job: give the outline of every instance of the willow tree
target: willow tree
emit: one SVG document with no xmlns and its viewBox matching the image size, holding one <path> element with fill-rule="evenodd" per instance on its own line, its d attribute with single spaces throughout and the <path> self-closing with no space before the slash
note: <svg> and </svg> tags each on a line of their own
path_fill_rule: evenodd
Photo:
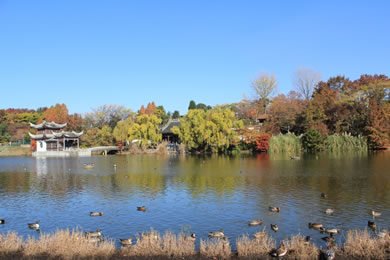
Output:
<svg viewBox="0 0 390 260">
<path fill-rule="evenodd" d="M 134 123 L 134 120 L 130 117 L 127 118 L 127 119 L 119 121 L 113 131 L 113 135 L 116 141 L 118 141 L 122 143 L 129 140 L 129 130 Z"/>
<path fill-rule="evenodd" d="M 238 138 L 236 130 L 243 127 L 242 121 L 238 120 L 235 115 L 230 109 L 215 108 L 211 110 L 195 109 L 189 110 L 188 114 L 182 118 L 180 127 L 173 127 L 172 130 L 175 134 L 178 134 L 182 143 L 186 144 L 190 150 L 219 152 L 217 151 L 225 151 L 234 143 L 238 142 Z"/>
<path fill-rule="evenodd" d="M 159 143 L 162 139 L 162 135 L 161 135 L 159 126 L 161 123 L 161 119 L 154 114 L 150 115 L 140 115 L 136 118 L 136 122 L 129 128 L 128 132 L 129 136 L 129 140 L 133 141 L 137 140 L 140 144 L 143 149 Z"/>
</svg>

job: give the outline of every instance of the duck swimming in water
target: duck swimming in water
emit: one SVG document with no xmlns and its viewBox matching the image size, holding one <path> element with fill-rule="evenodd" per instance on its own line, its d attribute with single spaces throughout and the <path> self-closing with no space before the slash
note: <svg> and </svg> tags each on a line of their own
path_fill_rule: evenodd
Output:
<svg viewBox="0 0 390 260">
<path fill-rule="evenodd" d="M 319 223 L 308 223 L 308 227 L 314 229 L 319 229 L 323 228 L 323 225 Z"/>
<path fill-rule="evenodd" d="M 280 212 L 280 208 L 278 207 L 271 207 L 270 205 L 269 210 L 269 211 L 274 212 Z"/>
<path fill-rule="evenodd" d="M 120 244 L 123 246 L 127 246 L 132 245 L 132 239 L 131 238 L 128 238 L 124 239 L 120 239 Z"/>
<path fill-rule="evenodd" d="M 325 213 L 329 215 L 333 215 L 334 213 L 334 208 L 329 208 L 325 210 Z"/>
<path fill-rule="evenodd" d="M 373 229 L 377 228 L 376 227 L 376 223 L 373 221 L 368 221 L 368 227 L 372 228 Z"/>
<path fill-rule="evenodd" d="M 277 224 L 272 224 L 270 225 L 272 230 L 275 232 L 277 232 L 279 228 L 278 228 Z"/>
<path fill-rule="evenodd" d="M 5 220 L 4 219 L 0 219 L 0 224 L 5 224 Z"/>
<path fill-rule="evenodd" d="M 144 211 L 145 212 L 146 211 L 146 207 L 145 206 L 141 206 L 136 208 L 138 209 L 136 210 L 140 211 Z"/>
<path fill-rule="evenodd" d="M 87 238 L 96 237 L 101 237 L 102 235 L 101 231 L 102 230 L 98 229 L 95 231 L 90 231 L 85 233 L 85 235 Z"/>
<path fill-rule="evenodd" d="M 103 212 L 90 212 L 90 216 L 103 216 Z"/>
<path fill-rule="evenodd" d="M 248 222 L 248 225 L 251 226 L 261 225 L 262 224 L 262 220 L 258 219 L 259 220 L 255 220 Z"/>
<path fill-rule="evenodd" d="M 89 164 L 85 163 L 84 164 L 84 169 L 93 169 L 94 168 L 94 164 L 92 163 L 87 163 Z"/>
<path fill-rule="evenodd" d="M 36 223 L 29 223 L 28 226 L 30 229 L 39 229 L 40 225 L 39 227 L 39 221 L 34 222 Z"/>
<path fill-rule="evenodd" d="M 381 212 L 376 211 L 372 210 L 372 215 L 375 217 L 381 216 Z"/>
<path fill-rule="evenodd" d="M 226 235 L 224 235 L 224 230 L 222 229 L 219 230 L 221 231 L 213 232 L 209 232 L 209 233 L 208 237 L 211 238 L 222 238 Z"/>
</svg>

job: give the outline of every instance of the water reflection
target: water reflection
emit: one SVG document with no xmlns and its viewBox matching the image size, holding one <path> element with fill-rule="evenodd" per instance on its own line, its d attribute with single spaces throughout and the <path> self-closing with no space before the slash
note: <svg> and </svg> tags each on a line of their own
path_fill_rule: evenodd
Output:
<svg viewBox="0 0 390 260">
<path fill-rule="evenodd" d="M 0 158 L 0 217 L 10 219 L 6 225 L 0 225 L 0 232 L 14 230 L 24 235 L 34 235 L 25 225 L 40 219 L 43 232 L 54 231 L 58 228 L 73 228 L 77 226 L 91 230 L 101 228 L 106 236 L 117 238 L 154 228 L 161 232 L 168 230 L 179 232 L 184 228 L 193 231 L 201 238 L 205 238 L 210 231 L 222 228 L 229 237 L 234 238 L 245 233 L 252 234 L 264 227 L 248 227 L 247 221 L 261 218 L 269 230 L 269 223 L 279 224 L 280 230 L 272 235 L 278 240 L 299 232 L 313 236 L 315 242 L 322 245 L 318 232 L 307 228 L 307 222 L 319 222 L 325 225 L 340 228 L 344 231 L 350 228 L 365 228 L 372 209 L 382 211 L 382 216 L 376 219 L 378 227 L 389 228 L 390 207 L 390 152 L 372 154 L 348 156 L 341 158 L 327 155 L 303 155 L 301 160 L 293 161 L 288 157 L 264 154 L 238 157 L 210 156 L 189 157 L 141 155 L 80 158 L 30 158 L 26 157 Z M 96 218 L 89 217 L 89 211 L 104 211 L 104 216 Z M 272 213 L 267 210 L 269 206 L 281 207 L 281 213 Z M 90 170 L 82 168 L 84 163 L 95 163 L 95 168 Z M 326 208 L 335 208 L 335 215 L 329 215 L 324 213 Z M 147 212 L 138 212 L 135 207 L 146 205 Z M 320 197 L 322 192 L 328 194 L 327 200 Z"/>
</svg>

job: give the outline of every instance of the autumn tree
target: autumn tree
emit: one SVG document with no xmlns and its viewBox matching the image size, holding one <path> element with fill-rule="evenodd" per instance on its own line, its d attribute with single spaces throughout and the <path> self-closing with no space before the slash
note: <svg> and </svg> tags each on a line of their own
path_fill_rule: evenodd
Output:
<svg viewBox="0 0 390 260">
<path fill-rule="evenodd" d="M 269 103 L 270 103 L 270 99 L 272 95 L 276 93 L 277 89 L 277 81 L 274 75 L 275 74 L 270 74 L 266 72 L 262 73 L 253 80 L 251 84 L 252 89 L 254 90 L 258 98 L 261 103 L 261 111 L 262 113 L 266 113 L 266 108 Z"/>
<path fill-rule="evenodd" d="M 136 121 L 129 129 L 128 133 L 129 135 L 129 140 L 133 141 L 137 140 L 142 148 L 144 149 L 151 146 L 159 143 L 162 139 L 162 134 L 161 136 L 159 125 L 161 124 L 161 120 L 156 115 L 152 114 L 153 115 L 141 115 L 137 116 Z"/>
<path fill-rule="evenodd" d="M 299 93 L 307 100 L 311 99 L 312 95 L 313 92 L 317 84 L 320 80 L 322 76 L 319 72 L 317 72 L 311 68 L 300 67 L 299 69 L 298 67 L 293 78 L 293 84 L 295 88 L 295 90 Z"/>
<path fill-rule="evenodd" d="M 96 136 L 97 142 L 99 146 L 109 146 L 113 144 L 113 140 L 112 129 L 108 125 L 104 125 L 101 129 L 98 130 Z"/>
<path fill-rule="evenodd" d="M 122 143 L 129 140 L 129 129 L 130 129 L 134 122 L 134 121 L 131 117 L 127 118 L 127 119 L 119 121 L 113 131 L 113 135 L 116 141 Z"/>
<path fill-rule="evenodd" d="M 195 150 L 217 152 L 225 151 L 232 145 L 238 143 L 238 136 L 236 130 L 237 130 L 243 127 L 242 121 L 237 120 L 234 113 L 230 109 L 214 108 L 215 109 L 204 111 L 206 110 L 196 109 L 191 110 L 182 118 L 180 127 L 173 127 L 172 130 L 175 134 L 178 134 L 181 141 L 188 146 L 189 149 Z"/>
<path fill-rule="evenodd" d="M 153 114 L 156 110 L 157 108 L 153 100 L 150 104 L 149 102 L 146 108 L 145 113 L 145 114 L 149 115 Z"/>
<path fill-rule="evenodd" d="M 269 132 L 276 133 L 285 133 L 289 132 L 300 133 L 302 128 L 298 125 L 297 118 L 300 116 L 304 109 L 305 103 L 301 98 L 299 94 L 291 90 L 287 96 L 281 94 L 274 98 L 269 108 L 268 114 L 269 116 L 268 121 L 265 126 Z"/>
<path fill-rule="evenodd" d="M 44 116 L 45 120 L 50 122 L 53 121 L 57 123 L 63 124 L 68 122 L 68 117 L 69 115 L 68 110 L 65 104 L 57 104 L 54 106 L 52 106 L 44 112 Z"/>
</svg>

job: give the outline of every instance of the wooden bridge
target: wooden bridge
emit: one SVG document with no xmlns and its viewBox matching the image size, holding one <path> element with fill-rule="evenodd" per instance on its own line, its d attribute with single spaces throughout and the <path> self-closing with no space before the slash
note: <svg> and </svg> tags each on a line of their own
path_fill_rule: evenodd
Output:
<svg viewBox="0 0 390 260">
<path fill-rule="evenodd" d="M 107 155 L 109 152 L 114 151 L 118 151 L 121 149 L 117 146 L 98 146 L 100 147 L 95 147 L 87 149 L 92 153 L 93 152 L 103 152 L 104 155 Z"/>
</svg>

